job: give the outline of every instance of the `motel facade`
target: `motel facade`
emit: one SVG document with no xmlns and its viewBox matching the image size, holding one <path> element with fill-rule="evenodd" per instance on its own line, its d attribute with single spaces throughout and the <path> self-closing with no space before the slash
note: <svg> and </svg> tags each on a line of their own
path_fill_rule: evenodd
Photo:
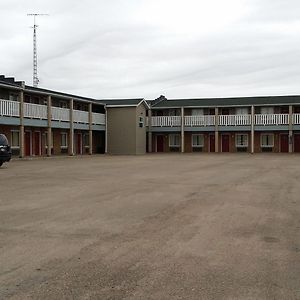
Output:
<svg viewBox="0 0 300 300">
<path fill-rule="evenodd" d="M 136 99 L 95 99 L 28 86 L 22 82 L 0 75 L 0 133 L 4 133 L 8 138 L 14 155 L 19 157 L 65 155 L 79 155 L 99 153 L 118 154 L 143 154 L 147 152 L 196 152 L 200 153 L 207 152 L 213 153 L 224 152 L 245 152 L 252 153 L 269 152 L 296 153 L 300 152 L 300 96 L 237 97 L 231 98 L 168 99 L 162 96 L 154 100 Z"/>
</svg>

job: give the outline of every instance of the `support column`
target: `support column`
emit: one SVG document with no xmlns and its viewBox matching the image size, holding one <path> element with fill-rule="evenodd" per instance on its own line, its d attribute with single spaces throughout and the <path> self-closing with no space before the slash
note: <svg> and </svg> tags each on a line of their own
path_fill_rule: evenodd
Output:
<svg viewBox="0 0 300 300">
<path fill-rule="evenodd" d="M 50 95 L 48 95 L 47 102 L 47 118 L 48 123 L 47 134 L 47 156 L 50 157 L 52 153 L 51 154 L 52 144 L 52 133 L 51 122 L 52 114 L 51 110 L 52 104 L 52 99 Z"/>
<path fill-rule="evenodd" d="M 69 141 L 69 145 L 68 149 L 69 151 L 69 155 L 72 156 L 74 155 L 74 120 L 73 113 L 74 101 L 72 98 L 70 101 L 70 128 Z"/>
<path fill-rule="evenodd" d="M 218 107 L 216 107 L 215 110 L 215 152 L 218 153 L 219 151 L 219 119 L 218 115 L 219 117 Z"/>
<path fill-rule="evenodd" d="M 24 126 L 24 90 L 21 90 L 19 94 L 20 102 L 20 108 L 19 106 L 20 114 L 20 124 L 19 133 L 20 131 L 19 138 L 20 150 L 19 157 L 22 158 L 25 156 L 25 148 L 24 137 L 25 133 Z"/>
<path fill-rule="evenodd" d="M 108 153 L 108 114 L 107 116 L 108 112 L 106 106 L 105 109 L 105 153 Z"/>
<path fill-rule="evenodd" d="M 253 105 L 251 107 L 251 154 L 255 153 L 254 152 L 254 146 L 255 130 L 255 109 Z"/>
<path fill-rule="evenodd" d="M 293 106 L 291 105 L 289 105 L 289 153 L 292 153 L 293 151 Z"/>
<path fill-rule="evenodd" d="M 184 135 L 185 133 L 184 128 L 185 130 L 184 123 L 184 107 L 182 107 L 181 110 L 181 152 L 184 153 L 185 151 L 184 146 L 185 146 L 184 142 L 185 144 L 185 139 Z"/>
<path fill-rule="evenodd" d="M 151 153 L 152 153 L 152 111 L 150 108 L 148 111 L 148 152 Z"/>
<path fill-rule="evenodd" d="M 89 155 L 92 155 L 93 153 L 93 139 L 92 122 L 92 103 L 89 103 Z"/>
</svg>

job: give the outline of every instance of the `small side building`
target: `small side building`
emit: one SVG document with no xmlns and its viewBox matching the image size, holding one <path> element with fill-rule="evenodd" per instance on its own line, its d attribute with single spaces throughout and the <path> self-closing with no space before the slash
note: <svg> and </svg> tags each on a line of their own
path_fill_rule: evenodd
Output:
<svg viewBox="0 0 300 300">
<path fill-rule="evenodd" d="M 146 153 L 146 118 L 149 107 L 144 98 L 140 98 L 138 99 L 121 99 L 101 100 L 102 103 L 106 103 L 107 123 L 107 154 L 140 155 Z"/>
</svg>

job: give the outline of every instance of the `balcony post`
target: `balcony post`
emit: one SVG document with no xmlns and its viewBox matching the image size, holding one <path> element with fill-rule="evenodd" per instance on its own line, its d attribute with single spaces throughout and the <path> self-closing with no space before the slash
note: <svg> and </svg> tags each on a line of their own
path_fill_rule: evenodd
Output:
<svg viewBox="0 0 300 300">
<path fill-rule="evenodd" d="M 291 105 L 289 105 L 289 153 L 292 153 L 293 151 L 293 106 Z"/>
<path fill-rule="evenodd" d="M 70 122 L 70 129 L 69 140 L 69 144 L 68 151 L 70 156 L 73 156 L 74 154 L 74 126 L 73 107 L 74 102 L 73 97 L 70 101 L 70 111 L 69 109 L 70 116 L 69 114 Z"/>
<path fill-rule="evenodd" d="M 184 125 L 184 107 L 182 107 L 181 110 L 181 152 L 184 153 L 185 151 L 184 147 L 185 145 L 185 140 L 184 133 L 185 135 L 184 128 L 185 130 Z"/>
<path fill-rule="evenodd" d="M 152 153 L 152 111 L 150 108 L 148 111 L 148 152 L 151 153 Z"/>
<path fill-rule="evenodd" d="M 52 146 L 52 131 L 51 124 L 52 112 L 51 114 L 52 100 L 51 95 L 48 95 L 47 100 L 47 120 L 48 124 L 47 131 L 47 156 L 50 157 L 52 153 L 51 154 Z"/>
<path fill-rule="evenodd" d="M 25 156 L 25 152 L 24 137 L 25 133 L 24 126 L 24 87 L 25 85 L 23 81 L 22 83 L 22 89 L 19 94 L 20 102 L 19 104 L 20 106 L 19 110 L 20 114 L 20 125 L 19 132 L 20 132 L 19 136 L 19 140 L 20 148 L 19 157 L 22 158 Z"/>
<path fill-rule="evenodd" d="M 218 153 L 219 151 L 219 118 L 218 107 L 215 107 L 215 152 Z"/>
<path fill-rule="evenodd" d="M 251 107 L 251 154 L 255 153 L 254 152 L 254 146 L 255 130 L 255 126 L 254 128 L 255 122 L 255 109 L 253 105 Z"/>
<path fill-rule="evenodd" d="M 92 103 L 89 103 L 89 155 L 92 155 L 93 153 L 93 137 L 92 124 L 93 120 L 92 119 Z"/>
</svg>

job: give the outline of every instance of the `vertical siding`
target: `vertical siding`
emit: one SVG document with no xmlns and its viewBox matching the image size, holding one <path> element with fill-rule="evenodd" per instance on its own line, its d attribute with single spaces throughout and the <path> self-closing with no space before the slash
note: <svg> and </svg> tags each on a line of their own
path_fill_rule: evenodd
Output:
<svg viewBox="0 0 300 300">
<path fill-rule="evenodd" d="M 107 116 L 108 120 L 107 124 L 108 140 L 108 153 L 113 154 L 136 154 L 136 107 L 117 107 L 113 108 L 107 108 Z"/>
</svg>

